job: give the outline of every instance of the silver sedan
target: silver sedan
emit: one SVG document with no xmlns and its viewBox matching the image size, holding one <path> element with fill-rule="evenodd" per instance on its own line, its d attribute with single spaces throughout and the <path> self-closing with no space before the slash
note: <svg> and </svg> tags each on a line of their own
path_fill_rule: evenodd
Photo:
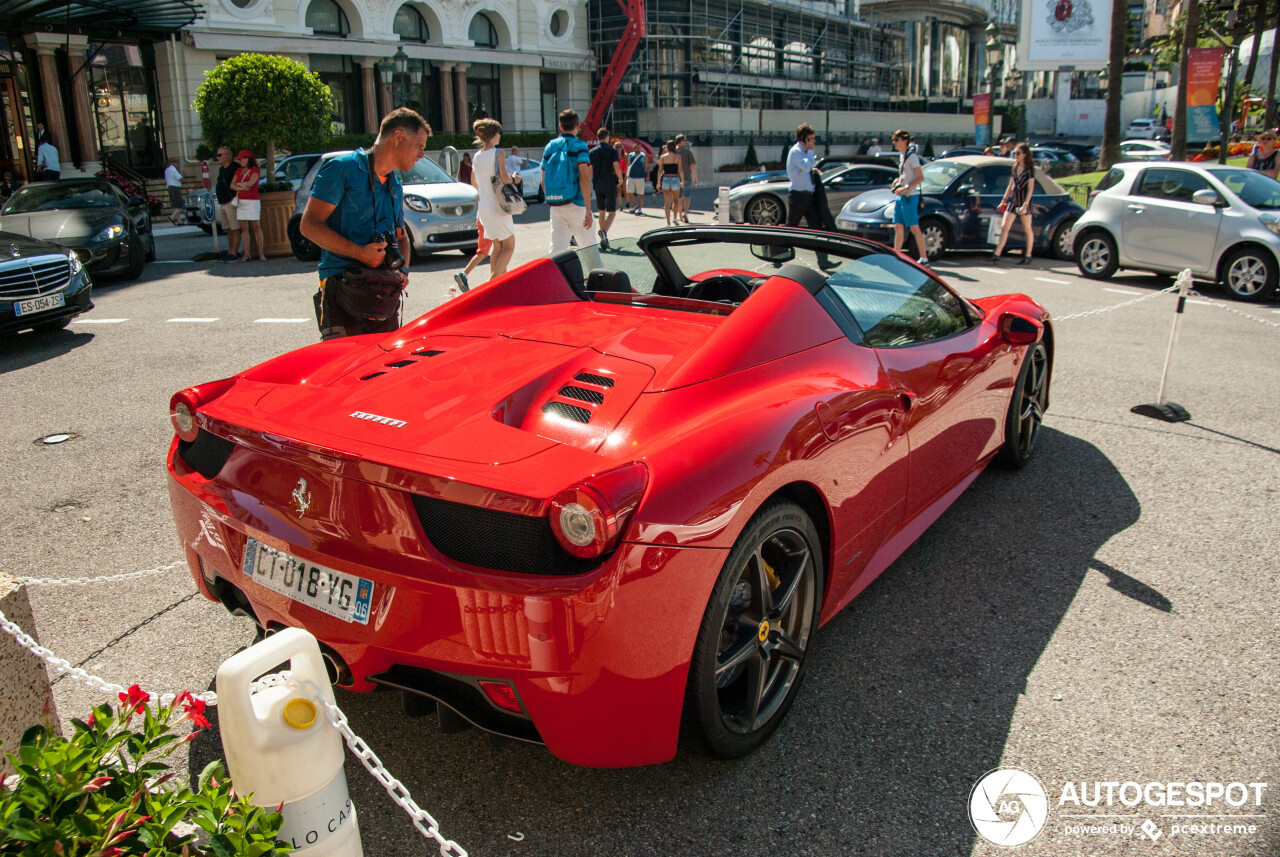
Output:
<svg viewBox="0 0 1280 857">
<path fill-rule="evenodd" d="M 729 197 L 729 222 L 759 225 L 784 225 L 787 221 L 787 198 L 789 194 L 789 181 L 783 180 L 748 184 L 731 189 Z M 836 166 L 823 172 L 822 179 L 832 217 L 836 216 L 848 200 L 865 191 L 887 187 L 897 178 L 898 172 L 895 167 L 866 164 Z M 716 203 L 717 222 L 725 222 L 719 219 L 719 199 Z"/>
<path fill-rule="evenodd" d="M 1107 173 L 1092 194 L 1088 211 L 1075 223 L 1072 238 L 1077 265 L 1086 278 L 1109 279 L 1120 267 L 1170 274 L 1189 268 L 1196 277 L 1215 281 L 1240 300 L 1262 301 L 1275 293 L 1280 275 L 1280 182 L 1253 170 L 1237 167 L 1179 162 L 1117 164 Z"/>
</svg>

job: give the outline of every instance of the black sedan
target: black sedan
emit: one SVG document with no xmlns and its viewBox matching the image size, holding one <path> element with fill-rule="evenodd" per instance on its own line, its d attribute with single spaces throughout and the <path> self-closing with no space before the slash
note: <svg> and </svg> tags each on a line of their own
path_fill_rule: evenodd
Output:
<svg viewBox="0 0 1280 857">
<path fill-rule="evenodd" d="M 93 274 L 122 274 L 130 280 L 140 275 L 146 262 L 155 260 L 155 241 L 148 209 L 142 198 L 128 196 L 116 184 L 104 179 L 90 178 L 28 184 L 15 193 L 0 211 L 0 229 L 74 249 Z"/>
<path fill-rule="evenodd" d="M 929 259 L 935 259 L 948 249 L 992 250 L 996 244 L 1001 216 L 996 210 L 1011 177 L 1012 159 L 984 156 L 965 156 L 938 160 L 925 165 L 920 222 Z M 1035 249 L 1064 260 L 1074 259 L 1071 237 L 1072 227 L 1085 210 L 1042 169 L 1037 166 L 1031 207 Z M 892 211 L 896 198 L 888 189 L 869 191 L 848 201 L 835 220 L 838 229 L 884 243 L 892 244 Z M 1015 222 L 1006 246 L 1011 252 L 1024 245 L 1021 227 Z"/>
<path fill-rule="evenodd" d="M 51 332 L 63 328 L 76 316 L 93 308 L 90 298 L 91 282 L 76 253 L 51 243 L 31 239 L 26 236 L 0 231 L 0 336 L 31 328 L 37 332 Z"/>
</svg>

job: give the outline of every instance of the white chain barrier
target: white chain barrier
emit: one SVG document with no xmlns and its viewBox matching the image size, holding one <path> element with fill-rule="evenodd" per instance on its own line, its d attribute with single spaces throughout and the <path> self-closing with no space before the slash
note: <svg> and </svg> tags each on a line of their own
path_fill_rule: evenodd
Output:
<svg viewBox="0 0 1280 857">
<path fill-rule="evenodd" d="M 1177 282 L 1167 288 L 1116 304 L 1062 316 L 1052 316 L 1053 321 L 1063 321 L 1087 317 L 1124 308 L 1135 305 L 1162 295 L 1176 291 L 1179 287 Z"/>
<path fill-rule="evenodd" d="M 467 857 L 467 852 L 456 842 L 444 838 L 434 817 L 415 802 L 407 788 L 389 772 L 369 745 L 350 728 L 348 719 L 337 705 L 327 702 L 314 682 L 297 680 L 287 670 L 279 673 L 264 676 L 250 684 L 250 692 L 283 685 L 303 691 L 324 713 L 325 719 L 341 734 L 347 746 L 367 770 L 386 790 L 394 803 L 408 814 L 414 826 L 424 837 L 435 840 L 443 857 Z M 71 663 L 40 644 L 0 611 L 0 629 L 59 674 L 68 676 L 92 688 L 111 694 L 123 694 L 128 691 L 124 686 L 109 682 Z M 107 582 L 142 577 L 160 573 L 185 563 L 179 562 L 142 571 L 92 578 L 68 578 L 54 579 L 16 578 L 23 583 L 60 586 Z M 178 695 L 171 693 L 154 693 L 143 690 L 163 706 L 170 706 Z M 205 691 L 191 696 L 210 706 L 217 706 L 217 692 Z"/>
<path fill-rule="evenodd" d="M 1194 303 L 1210 306 L 1264 325 L 1277 328 L 1280 328 L 1280 323 L 1274 322 L 1245 313 L 1226 303 L 1215 300 L 1210 297 L 1192 289 L 1189 294 L 1203 299 Z"/>
</svg>

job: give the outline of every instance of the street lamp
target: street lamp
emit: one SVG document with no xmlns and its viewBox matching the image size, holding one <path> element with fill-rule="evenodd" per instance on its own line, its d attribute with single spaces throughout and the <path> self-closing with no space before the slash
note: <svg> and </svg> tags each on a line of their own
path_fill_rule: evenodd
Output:
<svg viewBox="0 0 1280 857">
<path fill-rule="evenodd" d="M 375 64 L 379 74 L 381 81 L 385 86 L 390 87 L 393 81 L 396 69 L 394 63 L 384 60 Z"/>
<path fill-rule="evenodd" d="M 394 63 L 395 71 L 398 74 L 403 75 L 407 73 L 408 63 L 409 59 L 408 55 L 404 52 L 403 47 L 398 47 L 392 59 Z"/>
<path fill-rule="evenodd" d="M 992 20 L 985 29 L 986 36 L 985 49 L 987 64 L 987 78 L 989 98 L 989 144 L 994 144 L 994 116 L 996 103 L 995 88 L 997 82 L 1000 78 L 1000 70 L 1003 64 L 1004 46 L 999 37 L 999 26 Z"/>
</svg>

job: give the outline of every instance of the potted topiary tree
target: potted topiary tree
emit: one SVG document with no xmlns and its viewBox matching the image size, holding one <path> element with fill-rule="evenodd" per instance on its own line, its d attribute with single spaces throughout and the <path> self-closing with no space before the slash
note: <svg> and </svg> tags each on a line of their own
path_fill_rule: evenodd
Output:
<svg viewBox="0 0 1280 857">
<path fill-rule="evenodd" d="M 228 145 L 234 151 L 244 147 L 265 155 L 263 174 L 268 181 L 262 186 L 262 225 L 266 256 L 280 256 L 292 253 L 287 231 L 293 204 L 292 185 L 274 183 L 276 146 L 296 152 L 320 149 L 329 138 L 332 97 L 329 87 L 303 65 L 285 57 L 257 54 L 243 54 L 225 60 L 206 75 L 193 104 L 201 120 L 204 137 L 211 146 Z"/>
</svg>

